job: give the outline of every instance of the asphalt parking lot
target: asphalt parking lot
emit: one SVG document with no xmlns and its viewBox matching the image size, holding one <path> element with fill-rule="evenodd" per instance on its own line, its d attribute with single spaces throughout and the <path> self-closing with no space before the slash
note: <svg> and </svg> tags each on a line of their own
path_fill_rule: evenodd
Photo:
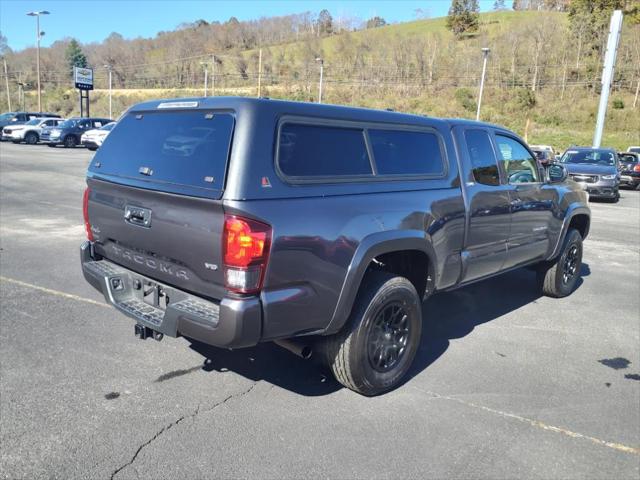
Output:
<svg viewBox="0 0 640 480">
<path fill-rule="evenodd" d="M 81 203 L 85 170 L 92 152 L 1 143 L 0 150 L 0 471 L 1 478 L 318 478 L 639 478 L 640 462 L 640 191 L 623 191 L 619 204 L 594 203 L 591 236 L 586 240 L 582 283 L 570 298 L 559 300 L 539 296 L 531 271 L 515 271 L 489 281 L 431 298 L 424 304 L 426 323 L 421 347 L 410 381 L 395 391 L 377 398 L 365 398 L 341 387 L 323 369 L 272 344 L 230 352 L 175 339 L 142 342 L 133 336 L 133 322 L 105 305 L 102 298 L 81 277 L 78 248 L 84 237 Z"/>
</svg>

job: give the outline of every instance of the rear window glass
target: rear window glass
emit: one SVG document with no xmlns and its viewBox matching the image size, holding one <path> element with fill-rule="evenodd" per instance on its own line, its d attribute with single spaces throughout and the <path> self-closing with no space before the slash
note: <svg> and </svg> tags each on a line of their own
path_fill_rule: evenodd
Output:
<svg viewBox="0 0 640 480">
<path fill-rule="evenodd" d="M 426 132 L 390 130 L 377 130 L 369 129 L 368 133 L 370 138 L 378 174 L 383 175 L 414 175 L 419 174 L 423 175 L 443 173 L 443 159 L 438 138 L 434 133 Z"/>
<path fill-rule="evenodd" d="M 94 157 L 93 172 L 133 178 L 141 181 L 160 182 L 216 190 L 222 189 L 234 123 L 234 117 L 228 113 L 208 112 L 200 110 L 184 112 L 159 112 L 129 113 L 118 122 Z"/>
<path fill-rule="evenodd" d="M 290 123 L 284 123 L 280 130 L 278 164 L 280 169 L 285 175 L 293 177 L 325 177 L 371 175 L 372 171 L 362 129 Z"/>
</svg>

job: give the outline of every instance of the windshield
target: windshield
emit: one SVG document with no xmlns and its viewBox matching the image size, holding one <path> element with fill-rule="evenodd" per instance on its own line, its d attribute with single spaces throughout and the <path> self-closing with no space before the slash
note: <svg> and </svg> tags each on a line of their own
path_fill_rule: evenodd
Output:
<svg viewBox="0 0 640 480">
<path fill-rule="evenodd" d="M 26 125 L 37 125 L 43 120 L 39 118 L 35 118 L 37 119 L 33 119 L 27 122 Z"/>
<path fill-rule="evenodd" d="M 640 153 L 640 147 L 632 147 L 628 149 L 630 150 L 628 151 L 636 153 Z"/>
<path fill-rule="evenodd" d="M 71 128 L 75 126 L 78 122 L 78 120 L 74 119 L 68 119 L 70 120 L 66 120 L 58 125 L 58 127 L 63 128 Z"/>
<path fill-rule="evenodd" d="M 0 121 L 5 121 L 10 119 L 16 114 L 13 112 L 9 112 L 1 115 L 0 116 Z"/>
<path fill-rule="evenodd" d="M 630 163 L 636 163 L 640 161 L 635 155 L 627 154 L 622 153 L 624 154 L 619 154 L 619 158 L 621 162 Z"/>
<path fill-rule="evenodd" d="M 613 152 L 604 150 L 569 150 L 561 157 L 561 163 L 574 164 L 587 164 L 594 165 L 615 166 L 615 155 Z"/>
<path fill-rule="evenodd" d="M 112 130 L 115 125 L 115 122 L 112 122 L 108 124 L 103 126 L 104 127 L 99 128 L 99 130 L 103 130 L 108 131 Z"/>
</svg>

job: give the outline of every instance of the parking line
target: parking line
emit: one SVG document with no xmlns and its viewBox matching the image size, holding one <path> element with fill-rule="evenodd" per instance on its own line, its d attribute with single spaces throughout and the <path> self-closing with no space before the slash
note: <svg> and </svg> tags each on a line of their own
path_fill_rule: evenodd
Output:
<svg viewBox="0 0 640 480">
<path fill-rule="evenodd" d="M 43 287 L 0 275 L 0 281 L 2 281 L 41 291 L 45 293 L 82 302 L 88 303 L 90 304 L 109 308 L 109 306 L 105 303 L 86 298 L 72 294 Z"/>
<path fill-rule="evenodd" d="M 571 437 L 590 441 L 595 444 L 603 446 L 627 453 L 640 455 L 640 448 L 632 447 L 622 444 L 603 440 L 566 429 L 546 424 L 546 423 L 488 407 L 454 397 L 438 394 L 434 392 L 417 389 L 436 398 L 453 401 L 469 407 L 481 410 L 507 418 L 513 419 L 530 425 L 537 428 L 562 434 Z"/>
</svg>

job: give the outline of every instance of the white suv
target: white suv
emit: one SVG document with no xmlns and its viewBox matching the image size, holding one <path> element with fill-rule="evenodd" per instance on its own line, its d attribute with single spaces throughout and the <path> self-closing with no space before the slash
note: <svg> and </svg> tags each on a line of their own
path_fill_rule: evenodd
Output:
<svg viewBox="0 0 640 480">
<path fill-rule="evenodd" d="M 2 133 L 4 138 L 13 142 L 16 143 L 26 142 L 28 144 L 37 144 L 40 139 L 40 134 L 43 128 L 56 126 L 64 121 L 64 119 L 56 118 L 35 118 L 24 124 L 4 127 Z"/>
</svg>

